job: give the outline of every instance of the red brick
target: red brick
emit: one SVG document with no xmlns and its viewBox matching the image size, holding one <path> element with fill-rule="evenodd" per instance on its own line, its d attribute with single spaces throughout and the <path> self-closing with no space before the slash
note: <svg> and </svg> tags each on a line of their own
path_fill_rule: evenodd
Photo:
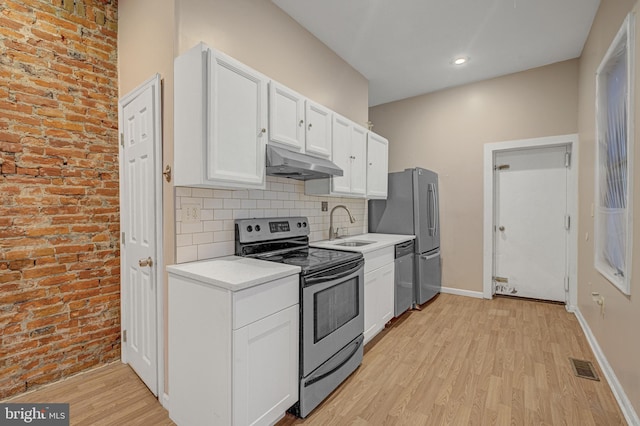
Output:
<svg viewBox="0 0 640 426">
<path fill-rule="evenodd" d="M 64 275 L 59 275 L 45 278 L 38 281 L 38 286 L 57 286 L 63 283 L 67 283 L 71 282 L 76 279 L 76 274 L 66 274 Z M 59 263 L 65 263 L 61 259 Z"/>
<path fill-rule="evenodd" d="M 23 275 L 25 279 L 33 278 L 37 278 L 59 274 L 67 273 L 67 267 L 64 265 L 56 265 L 54 266 L 48 266 L 36 268 L 31 269 L 23 271 Z"/>
</svg>

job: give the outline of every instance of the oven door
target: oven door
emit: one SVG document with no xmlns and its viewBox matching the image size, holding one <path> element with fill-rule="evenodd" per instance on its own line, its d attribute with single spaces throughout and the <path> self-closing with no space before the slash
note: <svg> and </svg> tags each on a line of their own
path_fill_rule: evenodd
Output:
<svg viewBox="0 0 640 426">
<path fill-rule="evenodd" d="M 364 260 L 360 259 L 343 265 L 302 277 L 302 365 L 302 377 L 307 376 L 364 332 Z"/>
</svg>

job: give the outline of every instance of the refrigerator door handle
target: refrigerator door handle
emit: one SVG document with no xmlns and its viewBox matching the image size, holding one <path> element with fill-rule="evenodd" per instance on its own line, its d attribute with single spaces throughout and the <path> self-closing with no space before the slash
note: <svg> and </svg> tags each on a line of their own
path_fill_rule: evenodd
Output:
<svg viewBox="0 0 640 426">
<path fill-rule="evenodd" d="M 435 202 L 436 204 L 435 185 L 429 182 L 428 187 L 428 192 L 431 199 L 431 203 L 429 203 L 429 209 L 428 213 L 429 217 L 429 234 L 434 237 L 436 230 L 436 219 L 435 215 L 436 209 Z"/>
<path fill-rule="evenodd" d="M 429 255 L 421 255 L 420 258 L 426 260 L 430 260 L 432 259 L 440 256 L 440 251 L 438 250 L 437 252 Z"/>
<path fill-rule="evenodd" d="M 438 190 L 436 185 L 435 184 L 433 189 L 434 199 L 434 217 L 435 221 L 434 230 L 434 235 L 438 235 L 439 225 L 439 197 L 437 191 Z"/>
</svg>

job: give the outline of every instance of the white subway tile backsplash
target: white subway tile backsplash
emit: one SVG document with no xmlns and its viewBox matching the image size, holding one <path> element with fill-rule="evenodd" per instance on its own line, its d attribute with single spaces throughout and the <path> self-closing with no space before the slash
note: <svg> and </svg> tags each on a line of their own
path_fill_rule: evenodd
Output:
<svg viewBox="0 0 640 426">
<path fill-rule="evenodd" d="M 233 218 L 233 212 L 232 210 L 222 209 L 217 209 L 219 210 L 214 210 L 214 220 L 228 220 Z"/>
<path fill-rule="evenodd" d="M 198 245 L 189 245 L 191 246 L 176 247 L 176 263 L 183 263 L 192 261 L 199 260 L 198 255 Z"/>
<path fill-rule="evenodd" d="M 193 245 L 193 234 L 181 234 L 176 236 L 176 246 L 179 247 L 189 246 Z"/>
<path fill-rule="evenodd" d="M 256 209 L 257 207 L 257 201 L 254 199 L 250 199 L 246 200 L 241 200 L 241 208 L 244 209 Z"/>
<path fill-rule="evenodd" d="M 223 205 L 224 205 L 224 209 L 237 209 L 241 208 L 241 206 L 242 200 L 238 199 L 225 199 Z"/>
<path fill-rule="evenodd" d="M 222 221 L 216 221 L 213 220 L 209 221 L 204 221 L 203 224 L 203 231 L 206 232 L 213 232 L 222 230 L 224 222 Z"/>
<path fill-rule="evenodd" d="M 181 234 L 192 234 L 196 233 L 203 232 L 203 224 L 202 220 L 194 223 L 187 223 L 181 222 Z"/>
<path fill-rule="evenodd" d="M 212 198 L 213 196 L 213 191 L 215 190 L 203 188 L 194 188 L 193 187 L 191 196 L 193 197 L 208 198 Z"/>
<path fill-rule="evenodd" d="M 196 233 L 192 234 L 193 236 L 193 244 L 197 245 L 210 243 L 214 242 L 214 233 L 212 232 L 204 232 L 200 233 Z"/>
<path fill-rule="evenodd" d="M 179 197 L 190 197 L 192 193 L 192 188 L 184 187 L 177 187 L 176 190 L 176 196 Z"/>
<path fill-rule="evenodd" d="M 341 204 L 346 205 L 357 220 L 353 225 L 349 222 L 347 213 L 341 208 L 334 213 L 334 225 L 340 229 L 341 234 L 355 235 L 367 232 L 367 203 L 364 199 L 309 196 L 304 194 L 304 183 L 283 178 L 267 177 L 267 190 L 230 190 L 177 187 L 175 191 L 176 217 L 176 262 L 181 263 L 235 254 L 235 239 L 234 219 L 260 217 L 307 216 L 311 226 L 310 241 L 328 239 L 329 213 L 334 206 Z M 186 204 L 196 204 L 202 207 L 200 221 L 193 223 L 185 223 L 181 221 L 181 206 Z M 329 211 L 321 212 L 321 201 L 328 201 Z"/>
</svg>

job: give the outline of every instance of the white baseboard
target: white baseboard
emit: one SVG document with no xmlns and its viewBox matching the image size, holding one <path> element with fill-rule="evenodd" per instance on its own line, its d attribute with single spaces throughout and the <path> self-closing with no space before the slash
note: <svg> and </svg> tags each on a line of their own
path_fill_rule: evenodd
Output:
<svg viewBox="0 0 640 426">
<path fill-rule="evenodd" d="M 481 292 L 466 290 L 454 288 L 445 287 L 441 287 L 441 293 L 459 295 L 468 297 L 479 298 L 483 298 L 483 293 Z"/>
<path fill-rule="evenodd" d="M 613 370 L 597 341 L 584 317 L 581 313 L 578 307 L 574 307 L 574 312 L 582 328 L 589 343 L 600 366 L 628 424 L 631 425 L 640 425 L 640 419 Z"/>
<path fill-rule="evenodd" d="M 165 392 L 164 391 L 159 399 L 162 406 L 167 410 L 169 410 L 169 395 Z"/>
</svg>

